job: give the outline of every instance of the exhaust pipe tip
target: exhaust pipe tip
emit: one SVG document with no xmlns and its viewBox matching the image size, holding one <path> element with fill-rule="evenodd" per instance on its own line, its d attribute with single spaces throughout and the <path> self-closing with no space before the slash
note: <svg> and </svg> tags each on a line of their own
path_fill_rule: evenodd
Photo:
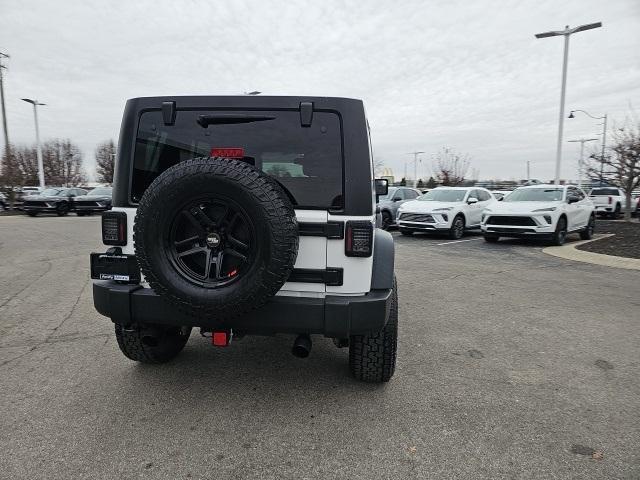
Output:
<svg viewBox="0 0 640 480">
<path fill-rule="evenodd" d="M 161 335 L 162 337 L 162 333 L 159 329 L 151 327 L 152 328 L 145 328 L 140 332 L 140 336 L 141 342 L 145 345 L 150 347 L 154 347 L 158 346 Z"/>
<path fill-rule="evenodd" d="M 299 358 L 306 358 L 308 357 L 312 347 L 312 342 L 310 336 L 305 334 L 301 334 L 295 339 L 292 348 L 292 354 Z"/>
</svg>

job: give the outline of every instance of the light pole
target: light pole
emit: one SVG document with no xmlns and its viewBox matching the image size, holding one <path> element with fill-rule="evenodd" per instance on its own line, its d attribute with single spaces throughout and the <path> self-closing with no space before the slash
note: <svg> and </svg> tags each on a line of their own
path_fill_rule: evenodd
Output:
<svg viewBox="0 0 640 480">
<path fill-rule="evenodd" d="M 568 140 L 568 142 L 573 143 L 579 142 L 581 144 L 580 153 L 579 165 L 578 186 L 580 188 L 582 188 L 582 179 L 583 165 L 584 143 L 591 141 L 597 141 L 597 138 L 592 138 L 588 139 L 584 139 Z"/>
<path fill-rule="evenodd" d="M 603 129 L 602 138 L 601 157 L 600 180 L 600 184 L 602 187 L 603 179 L 603 171 L 604 165 L 606 140 L 607 124 L 607 114 L 601 117 L 596 117 L 583 110 L 577 109 L 571 111 L 568 118 L 572 119 L 575 118 L 574 112 L 581 112 L 594 119 L 603 120 Z"/>
<path fill-rule="evenodd" d="M 37 111 L 37 106 L 42 106 L 47 105 L 36 100 L 29 99 L 24 97 L 22 100 L 33 105 L 34 117 L 35 123 L 36 143 L 37 151 L 38 173 L 40 187 L 44 190 L 45 184 L 42 153 L 40 142 L 39 129 Z"/>
<path fill-rule="evenodd" d="M 0 102 L 2 113 L 2 120 L 4 137 L 5 145 L 5 156 L 7 161 L 9 161 L 9 156 L 10 148 L 6 116 L 5 103 L 4 93 L 3 76 L 3 69 L 7 68 L 2 64 L 2 60 L 10 58 L 8 54 L 0 52 Z M 2 156 L 0 156 L 0 174 L 4 173 L 3 172 L 3 165 Z"/>
<path fill-rule="evenodd" d="M 559 121 L 556 158 L 555 179 L 554 184 L 558 185 L 560 178 L 560 170 L 562 151 L 562 143 L 565 97 L 568 58 L 569 42 L 570 34 L 601 27 L 602 25 L 601 21 L 596 23 L 587 24 L 572 28 L 567 25 L 564 30 L 558 31 L 552 31 L 536 34 L 535 37 L 539 39 L 556 36 L 564 35 L 564 48 L 560 105 Z"/>
<path fill-rule="evenodd" d="M 426 153 L 423 151 L 417 151 L 413 152 L 410 152 L 406 154 L 415 156 L 414 157 L 414 188 L 417 188 L 417 181 L 418 183 L 417 174 L 417 169 L 418 155 L 421 154 Z M 405 165 L 405 179 L 406 177 L 406 163 Z"/>
<path fill-rule="evenodd" d="M 527 184 L 530 184 L 530 160 L 527 160 L 526 163 L 526 172 Z"/>
</svg>

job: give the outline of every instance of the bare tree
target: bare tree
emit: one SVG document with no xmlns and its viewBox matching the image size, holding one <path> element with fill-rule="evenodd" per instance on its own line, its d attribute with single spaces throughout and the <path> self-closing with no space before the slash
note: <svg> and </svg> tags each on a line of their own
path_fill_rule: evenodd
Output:
<svg viewBox="0 0 640 480">
<path fill-rule="evenodd" d="M 29 185 L 39 185 L 37 156 L 36 147 L 22 145 L 12 147 L 13 162 L 20 179 L 19 184 L 20 186 Z"/>
<path fill-rule="evenodd" d="M 10 204 L 13 205 L 18 191 L 24 185 L 38 185 L 38 173 L 36 153 L 35 148 L 22 145 L 17 146 L 13 145 L 9 145 L 4 151 L 2 162 L 4 167 L 0 179 L 0 183 L 3 191 L 7 194 Z"/>
<path fill-rule="evenodd" d="M 626 194 L 626 207 L 624 216 L 625 220 L 630 220 L 631 214 L 632 192 L 640 186 L 640 121 L 627 120 L 623 127 L 615 129 L 609 155 L 602 156 L 597 154 L 590 155 L 588 169 L 590 178 L 599 178 L 624 190 Z M 602 169 L 602 178 L 599 174 Z"/>
<path fill-rule="evenodd" d="M 82 156 L 79 148 L 68 139 L 55 139 L 46 142 L 43 147 L 43 158 L 44 172 L 47 183 L 52 185 L 67 186 L 65 187 L 77 185 L 86 181 L 86 177 L 82 167 Z"/>
<path fill-rule="evenodd" d="M 384 160 L 379 157 L 375 157 L 374 160 L 374 173 L 375 177 L 379 177 L 382 175 L 383 171 L 385 165 Z"/>
<path fill-rule="evenodd" d="M 439 183 L 444 186 L 454 186 L 462 184 L 465 180 L 470 164 L 470 158 L 468 154 L 463 155 L 450 148 L 444 147 L 436 153 L 433 168 Z"/>
<path fill-rule="evenodd" d="M 96 168 L 97 176 L 97 181 L 105 183 L 113 183 L 116 148 L 113 140 L 109 140 L 98 145 L 95 151 Z"/>
</svg>

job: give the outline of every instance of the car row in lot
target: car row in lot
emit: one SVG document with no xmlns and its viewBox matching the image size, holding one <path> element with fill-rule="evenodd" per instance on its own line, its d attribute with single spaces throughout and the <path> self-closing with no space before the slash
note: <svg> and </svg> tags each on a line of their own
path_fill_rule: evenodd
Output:
<svg viewBox="0 0 640 480">
<path fill-rule="evenodd" d="M 465 230 L 480 227 L 483 210 L 498 200 L 487 190 L 483 188 L 438 187 L 419 197 L 413 201 L 407 202 L 400 206 L 398 210 L 397 221 L 400 231 L 403 235 L 411 235 L 417 231 L 433 231 L 446 232 L 452 240 L 462 238 Z"/>
<path fill-rule="evenodd" d="M 534 237 L 543 238 L 555 245 L 563 245 L 569 233 L 579 233 L 582 239 L 592 239 L 595 226 L 596 209 L 593 201 L 579 187 L 572 185 L 549 185 L 539 184 L 517 188 L 498 201 L 492 193 L 484 188 L 472 187 L 438 187 L 410 201 L 403 202 L 397 210 L 396 222 L 402 235 L 412 235 L 417 232 L 444 232 L 452 239 L 460 239 L 466 230 L 480 228 L 487 242 L 496 242 L 502 237 Z"/>
<path fill-rule="evenodd" d="M 79 216 L 105 211 L 111 209 L 111 187 L 99 187 L 90 191 L 80 188 L 48 188 L 44 190 L 37 195 L 32 195 L 24 199 L 22 208 L 28 216 L 35 216 L 41 213 L 54 213 L 60 216 L 66 215 L 70 212 L 74 212 Z"/>
</svg>

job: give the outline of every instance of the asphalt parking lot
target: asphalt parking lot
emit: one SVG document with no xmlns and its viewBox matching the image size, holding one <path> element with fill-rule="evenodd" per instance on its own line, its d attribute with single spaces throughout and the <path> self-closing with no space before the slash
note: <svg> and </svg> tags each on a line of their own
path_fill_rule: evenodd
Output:
<svg viewBox="0 0 640 480">
<path fill-rule="evenodd" d="M 297 360 L 290 353 L 290 337 L 248 337 L 224 349 L 214 349 L 195 332 L 179 359 L 164 366 L 142 366 L 128 361 L 117 348 L 111 322 L 93 310 L 87 253 L 100 250 L 99 217 L 14 217 L 0 218 L 0 478 L 136 478 L 254 478 L 259 479 L 492 478 L 640 478 L 640 329 L 639 272 L 578 263 L 542 254 L 540 245 L 513 240 L 489 246 L 476 234 L 454 244 L 442 237 L 402 237 L 397 234 L 397 273 L 400 295 L 400 335 L 398 368 L 391 383 L 381 386 L 357 383 L 348 376 L 346 348 L 338 351 L 328 339 L 316 338 L 310 358 Z"/>
</svg>

